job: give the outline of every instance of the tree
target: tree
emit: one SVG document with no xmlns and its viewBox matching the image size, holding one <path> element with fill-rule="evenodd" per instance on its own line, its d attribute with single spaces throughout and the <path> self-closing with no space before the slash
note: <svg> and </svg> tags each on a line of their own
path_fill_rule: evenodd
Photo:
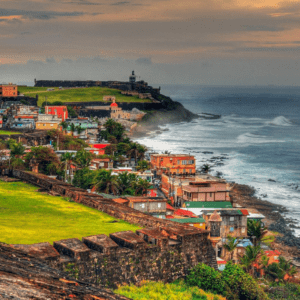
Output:
<svg viewBox="0 0 300 300">
<path fill-rule="evenodd" d="M 60 162 L 58 157 L 54 151 L 51 148 L 40 146 L 36 147 L 31 147 L 31 152 L 27 153 L 25 157 L 25 164 L 28 168 L 29 167 L 31 160 L 34 159 L 38 164 L 39 173 L 40 172 L 46 174 L 53 174 L 54 166 L 53 168 L 54 165 L 56 169 L 55 172 L 59 172 L 60 166 Z M 52 167 L 47 167 L 52 163 Z"/>
<path fill-rule="evenodd" d="M 23 143 L 16 143 L 11 145 L 11 156 L 18 158 L 19 158 L 25 154 L 25 147 L 21 144 Z"/>
<path fill-rule="evenodd" d="M 144 160 L 140 160 L 138 163 L 137 167 L 135 168 L 138 170 L 142 172 L 149 169 L 150 167 L 150 163 L 148 161 Z"/>
<path fill-rule="evenodd" d="M 20 158 L 13 158 L 11 162 L 11 165 L 13 169 L 21 170 L 25 170 L 26 166 L 25 168 L 25 164 L 24 161 Z"/>
<path fill-rule="evenodd" d="M 81 132 L 82 133 L 85 129 L 83 128 L 79 125 L 74 128 L 76 129 L 75 132 L 76 130 L 79 136 Z"/>
<path fill-rule="evenodd" d="M 65 172 L 65 179 L 67 182 L 67 171 L 68 167 L 70 170 L 70 166 L 74 159 L 74 155 L 75 154 L 71 153 L 65 152 L 67 153 L 62 154 L 61 159 L 62 162 L 64 162 Z"/>
<path fill-rule="evenodd" d="M 63 121 L 59 124 L 63 127 L 62 128 L 64 131 L 67 130 L 68 126 L 68 123 L 64 121 Z"/>
<path fill-rule="evenodd" d="M 227 239 L 226 243 L 223 246 L 225 250 L 231 254 L 230 257 L 231 255 L 231 260 L 233 260 L 234 250 L 236 249 L 238 242 L 239 241 L 235 238 L 229 235 L 228 234 Z"/>
<path fill-rule="evenodd" d="M 106 133 L 101 133 L 101 136 L 105 136 L 106 134 L 106 138 L 107 140 L 108 136 L 114 136 L 117 140 L 118 142 L 121 141 L 124 136 L 125 129 L 123 125 L 117 122 L 112 119 L 108 119 L 104 125 L 104 126 L 106 129 Z"/>
<path fill-rule="evenodd" d="M 247 232 L 248 236 L 253 237 L 254 237 L 254 245 L 256 246 L 263 238 L 267 233 L 267 229 L 262 227 L 261 221 L 249 220 L 247 222 Z"/>
<path fill-rule="evenodd" d="M 125 195 L 135 195 L 135 187 L 137 180 L 137 178 L 135 174 L 130 174 L 127 172 L 123 172 L 119 174 L 117 178 L 118 186 L 118 187 L 120 194 Z"/>
<path fill-rule="evenodd" d="M 90 189 L 93 185 L 93 178 L 96 172 L 89 170 L 90 169 L 86 167 L 78 170 L 76 170 L 76 171 L 72 182 L 74 186 L 79 187 L 85 189 Z"/>
<path fill-rule="evenodd" d="M 90 164 L 93 157 L 93 154 L 90 152 L 83 149 L 82 149 L 77 152 L 74 160 L 79 167 L 80 168 L 88 167 Z"/>
<path fill-rule="evenodd" d="M 147 194 L 147 190 L 149 189 L 151 185 L 147 180 L 139 178 L 137 182 L 135 187 L 136 193 L 136 195 L 143 195 Z"/>
<path fill-rule="evenodd" d="M 258 264 L 261 257 L 263 253 L 263 251 L 260 246 L 261 245 L 253 246 L 248 245 L 245 249 L 245 254 L 241 259 L 241 263 L 244 268 L 245 268 L 247 272 L 250 272 L 254 277 L 254 266 L 253 266 L 255 263 Z"/>
<path fill-rule="evenodd" d="M 97 170 L 95 175 L 93 179 L 93 184 L 98 192 L 100 192 L 111 193 L 115 195 L 118 194 L 119 190 L 119 184 L 116 175 L 112 175 L 112 171 L 110 169 L 109 171 L 102 169 L 98 170 Z"/>
<path fill-rule="evenodd" d="M 70 126 L 70 131 L 72 132 L 72 136 L 73 136 L 75 131 L 76 131 L 76 127 L 74 123 L 71 123 Z"/>
<path fill-rule="evenodd" d="M 211 166 L 207 164 L 203 164 L 205 165 L 202 165 L 201 170 L 202 172 L 207 173 L 211 170 Z"/>
</svg>

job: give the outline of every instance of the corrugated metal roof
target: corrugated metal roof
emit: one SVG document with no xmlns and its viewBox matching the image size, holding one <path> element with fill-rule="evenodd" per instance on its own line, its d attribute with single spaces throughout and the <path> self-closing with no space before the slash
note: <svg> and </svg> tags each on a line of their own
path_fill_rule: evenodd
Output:
<svg viewBox="0 0 300 300">
<path fill-rule="evenodd" d="M 184 207 L 189 208 L 211 208 L 215 209 L 220 208 L 232 208 L 232 206 L 231 202 L 223 201 L 211 201 L 205 202 L 195 201 L 193 202 L 185 202 Z"/>
<path fill-rule="evenodd" d="M 171 219 L 172 221 L 180 223 L 205 223 L 205 220 L 202 218 L 185 218 L 179 219 L 173 218 L 175 219 Z"/>
</svg>

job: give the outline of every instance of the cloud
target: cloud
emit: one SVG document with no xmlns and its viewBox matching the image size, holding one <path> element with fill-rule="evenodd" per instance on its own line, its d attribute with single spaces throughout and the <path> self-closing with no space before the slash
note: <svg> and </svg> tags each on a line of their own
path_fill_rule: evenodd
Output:
<svg viewBox="0 0 300 300">
<path fill-rule="evenodd" d="M 116 2 L 111 4 L 111 5 L 116 6 L 121 6 L 130 4 L 130 2 L 128 1 L 119 1 L 121 2 Z"/>
<path fill-rule="evenodd" d="M 59 17 L 72 17 L 81 16 L 85 14 L 86 13 L 80 12 L 66 12 L 46 11 L 28 11 L 24 10 L 8 9 L 0 9 L 0 20 L 4 18 L 4 19 L 11 18 L 20 18 L 20 16 L 31 19 L 46 20 L 53 19 Z"/>
<path fill-rule="evenodd" d="M 144 57 L 142 58 L 138 58 L 136 61 L 137 64 L 147 65 L 151 65 L 152 63 L 152 62 L 151 58 Z"/>
</svg>

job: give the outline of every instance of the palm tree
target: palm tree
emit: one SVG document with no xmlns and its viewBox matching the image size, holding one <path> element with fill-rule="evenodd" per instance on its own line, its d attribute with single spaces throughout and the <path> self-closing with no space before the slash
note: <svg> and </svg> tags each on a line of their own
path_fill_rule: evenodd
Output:
<svg viewBox="0 0 300 300">
<path fill-rule="evenodd" d="M 75 131 L 76 131 L 76 127 L 74 123 L 71 123 L 70 126 L 70 131 L 72 132 L 72 136 L 73 136 Z"/>
<path fill-rule="evenodd" d="M 247 226 L 247 232 L 248 236 L 253 237 L 254 237 L 254 243 L 255 247 L 258 243 L 260 243 L 263 238 L 267 233 L 267 228 L 263 228 L 262 225 L 261 221 L 249 220 L 248 219 Z"/>
<path fill-rule="evenodd" d="M 69 166 L 70 166 L 74 159 L 74 155 L 71 153 L 67 153 L 69 152 L 65 153 L 61 156 L 61 161 L 65 162 L 65 181 L 67 181 L 67 170 Z"/>
<path fill-rule="evenodd" d="M 119 174 L 117 178 L 117 180 L 119 187 L 120 194 L 125 195 L 125 194 L 134 195 L 135 193 L 135 188 L 137 180 L 137 178 L 135 174 L 129 174 L 128 172 L 124 172 L 120 174 Z"/>
<path fill-rule="evenodd" d="M 88 167 L 90 165 L 93 155 L 93 154 L 88 151 L 82 149 L 76 153 L 75 160 L 77 164 L 80 168 Z"/>
<path fill-rule="evenodd" d="M 144 160 L 140 160 L 138 163 L 138 167 L 137 165 L 136 169 L 142 172 L 149 169 L 150 167 L 150 163 L 148 161 Z"/>
<path fill-rule="evenodd" d="M 236 249 L 238 242 L 239 241 L 235 238 L 229 235 L 228 234 L 227 239 L 226 243 L 223 246 L 226 251 L 227 252 L 231 253 L 231 260 L 233 260 L 234 250 Z"/>
<path fill-rule="evenodd" d="M 16 143 L 11 145 L 11 156 L 18 158 L 19 158 L 23 155 L 25 154 L 25 147 L 20 143 Z"/>
<path fill-rule="evenodd" d="M 207 164 L 204 164 L 204 166 L 203 164 L 201 168 L 202 172 L 207 173 L 211 170 L 211 166 Z"/>
<path fill-rule="evenodd" d="M 297 274 L 297 270 L 295 266 L 292 266 L 291 261 L 292 260 L 286 260 L 284 257 L 280 256 L 279 257 L 279 264 L 280 268 L 284 271 L 285 275 L 285 276 L 292 277 L 296 274 Z"/>
<path fill-rule="evenodd" d="M 145 156 L 145 152 L 147 151 L 147 147 L 139 144 L 138 147 L 138 158 L 143 160 Z"/>
<path fill-rule="evenodd" d="M 250 245 L 245 248 L 245 255 L 240 259 L 241 263 L 248 272 L 251 271 L 252 276 L 254 276 L 254 264 L 258 264 L 258 262 L 260 259 L 263 253 L 263 251 L 260 246 L 261 245 L 255 246 L 250 246 Z"/>
<path fill-rule="evenodd" d="M 60 124 L 62 127 L 63 131 L 66 131 L 68 127 L 68 123 L 64 121 L 63 120 Z"/>
<path fill-rule="evenodd" d="M 81 135 L 79 134 L 85 130 L 85 129 L 80 126 L 79 124 L 77 127 L 76 125 L 76 130 L 78 134 L 79 135 Z"/>
<path fill-rule="evenodd" d="M 136 184 L 136 194 L 139 195 L 146 195 L 148 190 L 149 189 L 151 185 L 147 180 L 143 179 L 140 178 Z"/>
<path fill-rule="evenodd" d="M 119 190 L 119 184 L 117 180 L 117 176 L 116 175 L 112 175 L 112 171 L 111 170 L 107 171 L 102 169 L 95 171 L 97 172 L 93 180 L 93 185 L 95 186 L 96 190 L 100 192 L 111 193 L 115 195 L 118 194 Z"/>
</svg>

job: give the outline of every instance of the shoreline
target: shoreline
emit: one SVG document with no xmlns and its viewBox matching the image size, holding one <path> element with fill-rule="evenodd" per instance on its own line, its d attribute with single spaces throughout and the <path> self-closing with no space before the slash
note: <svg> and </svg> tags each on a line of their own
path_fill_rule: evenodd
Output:
<svg viewBox="0 0 300 300">
<path fill-rule="evenodd" d="M 263 221 L 268 229 L 270 231 L 279 233 L 272 244 L 273 248 L 279 250 L 285 258 L 298 261 L 300 268 L 300 237 L 294 236 L 293 228 L 297 228 L 293 219 L 284 216 L 281 214 L 289 211 L 285 206 L 276 204 L 266 200 L 263 200 L 255 196 L 256 190 L 252 187 L 248 185 L 233 183 L 231 192 L 230 192 L 237 204 L 250 210 L 256 210 L 266 216 Z M 159 112 L 159 121 L 154 122 L 151 119 L 144 122 L 139 123 L 137 129 L 131 137 L 134 139 L 145 138 L 151 133 L 154 135 L 159 134 L 168 129 L 161 129 L 159 125 L 164 125 L 178 123 L 184 121 L 189 122 L 199 118 L 208 119 L 215 118 L 219 118 L 222 116 L 216 115 L 197 114 L 197 117 L 193 117 L 187 120 L 171 120 L 168 118 L 162 121 L 163 112 Z"/>
<path fill-rule="evenodd" d="M 246 185 L 234 183 L 231 190 L 230 194 L 236 202 L 237 204 L 250 210 L 254 209 L 266 216 L 263 222 L 264 222 L 269 231 L 277 232 L 281 235 L 276 236 L 275 240 L 272 244 L 273 248 L 278 250 L 283 254 L 281 255 L 287 258 L 287 259 L 296 261 L 298 267 L 300 267 L 300 237 L 294 236 L 292 229 L 288 225 L 293 225 L 294 221 L 292 219 L 283 217 L 282 213 L 289 211 L 287 208 L 281 205 L 275 204 L 269 201 L 261 199 L 255 196 L 256 191 L 253 187 Z"/>
</svg>

